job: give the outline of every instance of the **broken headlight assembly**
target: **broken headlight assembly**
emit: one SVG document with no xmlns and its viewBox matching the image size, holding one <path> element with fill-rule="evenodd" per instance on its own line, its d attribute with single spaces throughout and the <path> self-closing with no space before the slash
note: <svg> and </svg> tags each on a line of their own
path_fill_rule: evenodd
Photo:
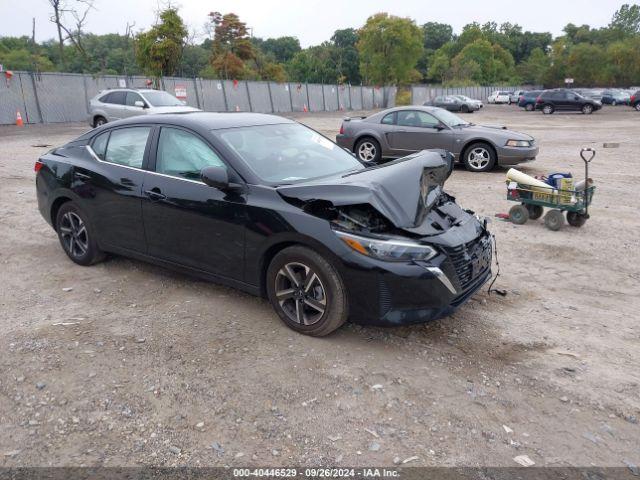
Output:
<svg viewBox="0 0 640 480">
<path fill-rule="evenodd" d="M 532 141 L 524 140 L 517 140 L 511 139 L 507 141 L 505 145 L 508 147 L 530 147 L 532 143 L 530 142 Z"/>
<path fill-rule="evenodd" d="M 368 237 L 356 235 L 337 230 L 333 232 L 347 245 L 353 250 L 364 255 L 380 260 L 387 261 L 403 262 L 410 261 L 426 261 L 436 256 L 438 252 L 432 247 L 407 240 L 390 238 L 385 239 Z"/>
</svg>

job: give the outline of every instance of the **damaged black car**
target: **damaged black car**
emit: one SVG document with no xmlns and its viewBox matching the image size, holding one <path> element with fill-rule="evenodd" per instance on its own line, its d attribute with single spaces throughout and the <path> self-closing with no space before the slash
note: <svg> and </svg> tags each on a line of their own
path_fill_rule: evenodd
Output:
<svg viewBox="0 0 640 480">
<path fill-rule="evenodd" d="M 108 254 L 123 255 L 175 269 L 268 298 L 281 319 L 295 331 L 314 336 L 328 335 L 346 321 L 387 326 L 410 324 L 447 316 L 474 294 L 491 275 L 491 239 L 485 223 L 470 211 L 464 210 L 442 188 L 452 169 L 452 155 L 442 151 L 424 151 L 378 166 L 367 166 L 320 134 L 296 122 L 276 116 L 260 114 L 195 112 L 130 118 L 104 125 L 42 156 L 35 164 L 38 205 L 43 218 L 52 225 L 67 256 L 78 265 L 89 266 L 106 258 Z"/>
</svg>

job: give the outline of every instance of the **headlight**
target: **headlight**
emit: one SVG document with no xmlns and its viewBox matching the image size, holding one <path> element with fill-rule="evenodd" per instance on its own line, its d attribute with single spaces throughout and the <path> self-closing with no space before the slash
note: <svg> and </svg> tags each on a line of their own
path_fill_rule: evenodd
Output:
<svg viewBox="0 0 640 480">
<path fill-rule="evenodd" d="M 381 260 L 388 261 L 425 261 L 437 255 L 437 251 L 431 247 L 406 240 L 386 239 L 378 239 L 359 236 L 339 231 L 335 231 L 336 235 L 346 244 L 352 249 L 364 255 Z"/>
<path fill-rule="evenodd" d="M 531 146 L 531 142 L 526 140 L 509 140 L 506 142 L 506 146 L 513 147 L 527 147 Z"/>
</svg>

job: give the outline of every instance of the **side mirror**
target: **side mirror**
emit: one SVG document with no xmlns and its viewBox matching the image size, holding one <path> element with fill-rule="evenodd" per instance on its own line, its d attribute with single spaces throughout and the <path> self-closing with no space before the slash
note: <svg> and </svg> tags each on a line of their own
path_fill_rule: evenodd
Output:
<svg viewBox="0 0 640 480">
<path fill-rule="evenodd" d="M 439 131 L 446 129 L 446 125 L 445 127 L 444 123 L 440 122 L 434 128 Z"/>
<path fill-rule="evenodd" d="M 579 97 L 578 96 L 574 96 L 574 100 L 579 100 Z"/>
<path fill-rule="evenodd" d="M 134 106 L 142 108 L 145 108 L 145 103 L 143 101 L 139 100 L 138 100 L 134 102 Z"/>
<path fill-rule="evenodd" d="M 227 167 L 213 166 L 202 168 L 200 174 L 201 180 L 207 185 L 223 191 L 229 190 L 230 185 Z"/>
</svg>

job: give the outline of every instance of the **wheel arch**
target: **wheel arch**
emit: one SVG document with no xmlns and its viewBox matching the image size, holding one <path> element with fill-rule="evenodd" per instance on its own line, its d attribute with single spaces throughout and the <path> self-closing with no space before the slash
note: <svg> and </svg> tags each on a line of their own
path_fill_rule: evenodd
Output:
<svg viewBox="0 0 640 480">
<path fill-rule="evenodd" d="M 69 196 L 61 195 L 54 200 L 51 205 L 50 213 L 51 224 L 57 232 L 57 228 L 56 221 L 57 215 L 61 207 L 66 203 L 73 201 Z"/>
<path fill-rule="evenodd" d="M 466 152 L 471 145 L 477 143 L 483 143 L 492 149 L 496 157 L 496 164 L 498 164 L 499 160 L 497 151 L 497 147 L 494 142 L 486 138 L 482 137 L 477 137 L 479 138 L 474 138 L 466 141 L 460 151 L 460 154 L 458 158 L 458 162 L 461 163 L 463 162 L 463 159 Z"/>
<path fill-rule="evenodd" d="M 259 286 L 260 295 L 265 298 L 267 297 L 266 284 L 266 278 L 268 269 L 271 262 L 276 255 L 283 250 L 289 247 L 295 246 L 299 246 L 308 248 L 323 256 L 324 259 L 332 265 L 342 277 L 342 269 L 338 260 L 337 256 L 321 243 L 309 237 L 296 235 L 297 236 L 289 236 L 279 239 L 270 245 L 265 249 L 260 257 L 259 266 Z"/>
<path fill-rule="evenodd" d="M 360 133 L 355 137 L 353 145 L 353 152 L 356 153 L 356 148 L 358 143 L 362 140 L 366 138 L 370 138 L 376 141 L 380 145 L 381 151 L 381 155 L 385 150 L 385 146 L 387 146 L 383 144 L 383 139 L 378 135 L 370 131 L 365 131 Z"/>
</svg>

